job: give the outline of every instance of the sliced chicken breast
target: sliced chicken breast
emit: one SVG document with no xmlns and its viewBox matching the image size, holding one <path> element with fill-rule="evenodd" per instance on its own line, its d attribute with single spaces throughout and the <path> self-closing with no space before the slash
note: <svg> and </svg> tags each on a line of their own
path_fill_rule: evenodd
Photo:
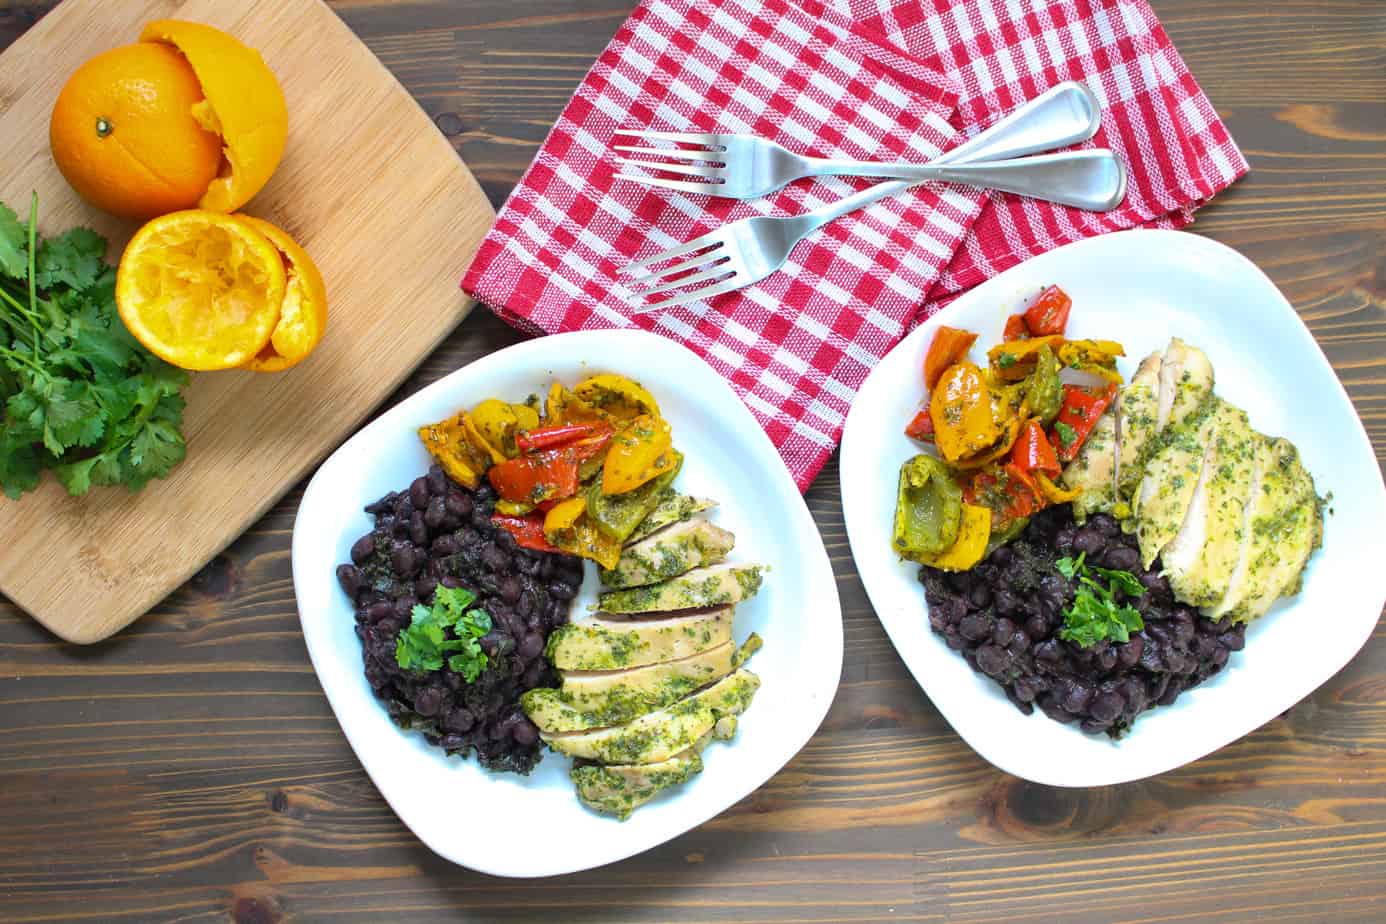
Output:
<svg viewBox="0 0 1386 924">
<path fill-rule="evenodd" d="M 1245 573 L 1237 584 L 1238 598 L 1234 600 L 1231 591 L 1223 603 L 1221 616 L 1245 623 L 1266 613 L 1277 599 L 1297 592 L 1309 557 L 1321 540 L 1322 512 L 1312 477 L 1304 468 L 1293 445 L 1286 440 L 1261 437 L 1257 450 L 1261 478 L 1253 502 L 1254 512 L 1250 522 Z"/>
<path fill-rule="evenodd" d="M 610 570 L 602 569 L 599 575 L 604 586 L 617 589 L 649 585 L 675 577 L 695 568 L 721 562 L 734 547 L 735 538 L 732 533 L 706 520 L 692 519 L 672 524 L 623 549 L 616 567 Z"/>
<path fill-rule="evenodd" d="M 1116 466 L 1116 500 L 1128 500 L 1142 478 L 1145 454 L 1158 430 L 1157 418 L 1160 386 L 1160 372 L 1164 360 L 1160 353 L 1154 353 L 1143 359 L 1128 385 L 1122 388 L 1116 405 L 1117 411 L 1118 454 Z"/>
<path fill-rule="evenodd" d="M 646 586 L 606 592 L 599 596 L 599 609 L 609 613 L 643 613 L 735 604 L 754 596 L 761 584 L 764 566 L 720 564 L 696 569 L 663 582 Z"/>
<path fill-rule="evenodd" d="M 604 765 L 591 763 L 575 764 L 570 772 L 579 800 L 593 810 L 626 820 L 634 809 L 648 802 L 665 789 L 682 784 L 703 770 L 703 764 L 699 751 L 710 736 L 704 736 L 696 745 L 664 761 L 647 764 Z"/>
<path fill-rule="evenodd" d="M 1203 351 L 1184 342 L 1178 338 L 1172 338 L 1166 349 L 1159 371 L 1160 388 L 1156 412 L 1156 431 L 1163 431 L 1167 426 L 1180 426 L 1195 414 L 1212 392 L 1214 382 L 1213 367 Z"/>
<path fill-rule="evenodd" d="M 1259 543 L 1252 527 L 1257 518 L 1273 514 L 1275 507 L 1284 500 L 1263 487 L 1269 468 L 1274 464 L 1270 447 L 1272 441 L 1257 433 L 1253 446 L 1252 474 L 1247 503 L 1243 509 L 1241 529 L 1242 537 L 1238 557 L 1224 594 L 1215 604 L 1204 609 L 1204 616 L 1218 622 L 1228 613 L 1239 607 L 1252 590 L 1250 561 Z"/>
<path fill-rule="evenodd" d="M 564 671 L 563 683 L 559 689 L 539 688 L 530 690 L 521 697 L 521 703 L 529 719 L 543 731 L 564 732 L 621 724 L 677 701 L 698 689 L 731 673 L 734 668 L 735 646 L 729 641 L 687 658 L 619 671 Z"/>
<path fill-rule="evenodd" d="M 688 519 L 700 512 L 717 506 L 717 501 L 681 494 L 669 486 L 660 495 L 655 507 L 640 523 L 624 544 L 628 546 L 671 524 Z"/>
<path fill-rule="evenodd" d="M 1099 418 L 1074 460 L 1065 467 L 1062 476 L 1063 485 L 1070 489 L 1079 489 L 1083 492 L 1073 501 L 1072 507 L 1074 518 L 1083 523 L 1090 514 L 1112 511 L 1115 501 L 1115 485 L 1117 450 L 1115 413 L 1110 409 Z"/>
<path fill-rule="evenodd" d="M 643 715 L 624 725 L 585 731 L 554 733 L 541 732 L 541 737 L 553 749 L 571 756 L 612 764 L 647 764 L 665 760 L 690 747 L 704 735 L 711 733 L 720 718 L 738 715 L 746 709 L 760 685 L 759 677 L 749 671 L 741 669 L 706 688 L 663 709 Z"/>
<path fill-rule="evenodd" d="M 1245 412 L 1221 400 L 1212 415 L 1211 446 L 1181 528 L 1162 552 L 1164 571 L 1177 598 L 1194 606 L 1211 606 L 1223 597 L 1240 557 L 1246 530 L 1244 520 L 1254 476 L 1257 435 L 1251 428 Z"/>
<path fill-rule="evenodd" d="M 678 660 L 712 649 L 732 639 L 733 607 L 724 606 L 663 618 L 640 619 L 596 618 L 559 627 L 549 636 L 544 656 L 559 670 L 608 671 Z"/>
<path fill-rule="evenodd" d="M 1148 568 L 1180 531 L 1188 514 L 1207 461 L 1212 453 L 1211 436 L 1215 414 L 1208 413 L 1199 420 L 1191 420 L 1160 435 L 1160 446 L 1146 464 L 1143 476 L 1134 497 L 1134 513 L 1137 518 L 1137 534 L 1143 566 Z"/>
</svg>

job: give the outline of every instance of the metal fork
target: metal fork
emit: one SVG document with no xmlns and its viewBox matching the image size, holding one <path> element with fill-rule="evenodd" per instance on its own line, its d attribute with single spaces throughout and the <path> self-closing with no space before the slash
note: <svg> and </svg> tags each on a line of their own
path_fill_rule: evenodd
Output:
<svg viewBox="0 0 1386 924">
<path fill-rule="evenodd" d="M 792 217 L 753 216 L 731 223 L 698 238 L 622 268 L 621 273 L 641 275 L 630 284 L 633 292 L 642 299 L 672 293 L 668 298 L 635 309 L 638 314 L 717 296 L 755 283 L 779 269 L 800 240 L 829 221 L 915 186 L 919 180 L 893 180 L 862 190 L 838 202 Z M 932 166 L 962 168 L 964 164 L 952 164 L 953 158 L 1022 154 L 1043 148 L 1045 132 L 1034 130 L 1028 119 L 1029 113 L 1048 103 L 1049 93 L 1020 108 L 966 143 L 932 162 Z M 1083 151 L 991 162 L 983 165 L 1005 171 L 1020 163 L 1028 170 L 1062 169 L 1062 164 L 1074 158 L 1104 164 L 1110 188 L 1106 198 L 1115 204 L 1125 195 L 1125 173 L 1119 161 L 1108 151 Z M 1082 140 L 1096 132 L 1097 110 L 1087 114 L 1092 122 L 1069 140 Z M 670 261 L 677 261 L 656 271 L 651 268 Z"/>
<path fill-rule="evenodd" d="M 980 135 L 927 164 L 861 162 L 798 155 L 767 139 L 744 134 L 671 132 L 624 128 L 617 133 L 638 137 L 649 143 L 667 142 L 694 147 L 650 147 L 615 145 L 613 149 L 632 156 L 616 157 L 618 164 L 676 175 L 681 179 L 627 172 L 617 173 L 617 178 L 676 191 L 746 200 L 765 196 L 800 178 L 829 175 L 886 177 L 915 180 L 949 180 L 1047 198 L 1046 190 L 1023 185 L 1015 189 L 1015 170 L 996 178 L 982 171 L 942 174 L 939 165 L 1001 160 L 1052 149 L 1092 138 L 1100 124 L 1100 106 L 1091 92 L 1080 82 L 1065 82 L 1035 98 Z M 1063 188 L 1049 190 L 1052 194 L 1067 195 L 1070 186 L 1084 194 L 1087 175 L 1069 175 L 1062 178 Z"/>
</svg>

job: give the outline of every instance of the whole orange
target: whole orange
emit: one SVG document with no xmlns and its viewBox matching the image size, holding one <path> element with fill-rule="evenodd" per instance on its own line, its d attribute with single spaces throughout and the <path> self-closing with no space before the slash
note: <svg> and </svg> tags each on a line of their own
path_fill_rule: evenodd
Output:
<svg viewBox="0 0 1386 924">
<path fill-rule="evenodd" d="M 217 175 L 222 159 L 222 139 L 200 126 L 192 111 L 205 97 L 195 72 L 181 53 L 165 44 L 143 42 L 110 50 L 83 63 L 64 86 L 52 111 L 49 140 L 55 161 L 66 179 L 82 197 L 100 209 L 125 217 L 145 218 L 196 205 Z"/>
</svg>

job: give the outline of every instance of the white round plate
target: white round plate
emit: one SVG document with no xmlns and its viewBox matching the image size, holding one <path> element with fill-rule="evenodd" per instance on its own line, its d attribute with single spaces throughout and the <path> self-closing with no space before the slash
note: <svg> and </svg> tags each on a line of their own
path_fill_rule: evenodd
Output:
<svg viewBox="0 0 1386 924">
<path fill-rule="evenodd" d="M 840 472 L 846 524 L 853 556 L 877 615 L 917 681 L 952 726 L 981 756 L 1009 773 L 1051 786 L 1095 786 L 1133 780 L 1170 770 L 1232 742 L 1283 712 L 1330 678 L 1352 658 L 1373 631 L 1386 599 L 1386 568 L 1381 567 L 1386 500 L 1381 471 L 1365 431 L 1335 373 L 1292 307 L 1264 274 L 1238 253 L 1207 238 L 1180 232 L 1139 230 L 1105 235 L 1064 246 L 1006 271 L 962 296 L 907 337 L 869 374 L 846 421 Z M 1039 712 L 1023 716 L 992 680 L 975 672 L 930 629 L 918 566 L 896 559 L 889 545 L 899 465 L 920 450 L 902 431 L 923 398 L 922 365 L 928 345 L 940 323 L 979 332 L 975 355 L 1001 340 L 1004 322 L 1050 284 L 1058 284 L 1074 298 L 1069 330 L 1071 336 L 1117 339 L 1127 351 L 1120 370 L 1129 378 L 1139 360 L 1177 336 L 1205 350 L 1214 365 L 1217 393 L 1247 410 L 1255 428 L 1294 441 L 1321 494 L 1333 494 L 1322 548 L 1312 557 L 1301 594 L 1283 601 L 1248 628 L 1245 647 L 1210 681 L 1141 716 L 1120 742 L 1054 722 Z"/>
<path fill-rule="evenodd" d="M 385 799 L 422 841 L 448 860 L 494 875 L 525 877 L 553 875 L 600 866 L 656 846 L 712 818 L 759 787 L 793 757 L 815 732 L 831 704 L 840 676 L 843 645 L 841 611 L 829 558 L 809 512 L 773 445 L 724 380 L 694 354 L 665 338 L 639 331 L 602 331 L 555 335 L 521 343 L 476 361 L 415 394 L 364 428 L 325 462 L 307 487 L 295 524 L 292 547 L 293 576 L 303 631 L 315 670 L 351 746 Z M 642 382 L 658 399 L 686 461 L 676 483 L 682 491 L 720 501 L 710 518 L 737 535 L 731 560 L 771 565 L 759 595 L 736 609 L 735 636 L 738 642 L 755 630 L 766 644 L 748 665 L 763 682 L 733 741 L 708 746 L 704 772 L 639 809 L 625 823 L 593 812 L 579 804 L 568 776 L 569 758 L 549 752 L 530 777 L 484 771 L 474 760 L 451 757 L 391 722 L 364 678 L 351 605 L 336 582 L 335 566 L 349 559 L 349 546 L 372 526 L 363 506 L 390 491 L 403 489 L 430 465 L 415 429 L 494 395 L 515 401 L 546 390 L 555 378 L 570 384 L 601 371 L 619 372 Z M 595 597 L 595 575 L 590 573 L 572 613 L 580 620 Z"/>
</svg>

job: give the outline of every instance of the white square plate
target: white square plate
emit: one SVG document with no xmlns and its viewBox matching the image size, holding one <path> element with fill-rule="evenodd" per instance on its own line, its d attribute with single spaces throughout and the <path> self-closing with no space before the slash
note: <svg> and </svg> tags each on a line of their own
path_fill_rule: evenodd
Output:
<svg viewBox="0 0 1386 924">
<path fill-rule="evenodd" d="M 1386 568 L 1382 568 L 1386 496 L 1374 451 L 1344 389 L 1299 316 L 1270 280 L 1242 255 L 1209 239 L 1186 233 L 1138 230 L 1086 239 L 1032 259 L 969 291 L 905 339 L 875 368 L 858 394 L 847 420 L 841 459 L 842 496 L 851 550 L 873 606 L 905 663 L 941 713 L 979 754 L 1008 773 L 1053 786 L 1096 786 L 1137 779 L 1172 769 L 1234 741 L 1294 705 L 1342 668 L 1370 637 L 1386 599 Z M 1301 594 L 1282 602 L 1248 628 L 1245 647 L 1211 680 L 1142 715 L 1122 741 L 1092 736 L 1036 713 L 1022 715 L 991 679 L 976 673 L 930 629 L 917 565 L 898 560 L 889 545 L 899 465 L 920 450 L 902 431 L 923 400 L 922 359 L 940 322 L 980 333 L 976 353 L 1001 340 L 1004 321 L 1050 284 L 1058 284 L 1074 298 L 1069 330 L 1072 336 L 1117 339 L 1127 351 L 1120 370 L 1129 378 L 1140 359 L 1178 336 L 1206 351 L 1214 366 L 1217 393 L 1247 410 L 1256 429 L 1294 441 L 1321 494 L 1333 493 L 1322 547 L 1310 562 Z"/>
<path fill-rule="evenodd" d="M 356 755 L 396 814 L 430 848 L 451 861 L 498 876 L 546 876 L 600 866 L 656 846 L 708 820 L 758 788 L 795 755 L 815 732 L 831 704 L 840 676 L 843 649 L 841 611 L 829 558 L 810 514 L 770 441 L 724 380 L 694 354 L 665 338 L 639 331 L 600 331 L 549 336 L 515 345 L 470 364 L 412 396 L 361 430 L 326 461 L 307 487 L 295 524 L 292 548 L 293 575 L 303 632 L 319 680 Z M 574 795 L 567 757 L 549 752 L 530 777 L 486 772 L 474 760 L 453 758 L 393 724 L 365 681 L 351 605 L 336 582 L 335 566 L 349 559 L 350 544 L 372 526 L 363 506 L 392 490 L 401 490 L 428 468 L 429 460 L 415 430 L 494 395 L 517 401 L 532 393 L 544 394 L 555 378 L 571 384 L 598 371 L 619 372 L 641 381 L 657 398 L 686 461 L 676 483 L 682 491 L 720 501 L 711 518 L 737 535 L 731 560 L 771 565 L 759 595 L 736 609 L 735 636 L 738 642 L 755 630 L 766 643 L 749 665 L 763 682 L 733 741 L 708 746 L 703 773 L 645 805 L 624 822 L 586 810 Z M 572 612 L 577 620 L 595 599 L 595 574 L 589 563 L 587 580 Z"/>
</svg>

